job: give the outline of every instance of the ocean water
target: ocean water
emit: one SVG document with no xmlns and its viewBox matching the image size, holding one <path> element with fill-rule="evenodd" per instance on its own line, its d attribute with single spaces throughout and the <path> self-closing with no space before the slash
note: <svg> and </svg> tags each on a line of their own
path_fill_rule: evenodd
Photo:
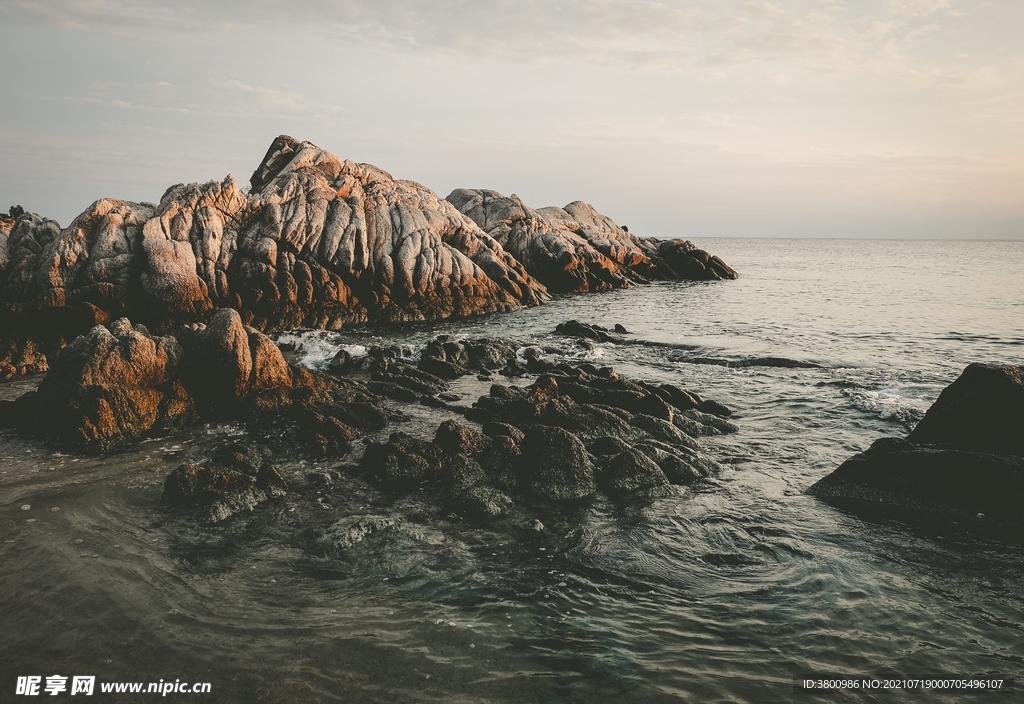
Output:
<svg viewBox="0 0 1024 704">
<path fill-rule="evenodd" d="M 7 432 L 0 434 L 0 701 L 13 701 L 17 676 L 94 675 L 101 681 L 210 681 L 209 701 L 536 702 L 1012 701 L 1018 694 L 835 691 L 819 695 L 793 691 L 797 675 L 997 675 L 1024 683 L 1024 545 L 957 526 L 925 527 L 844 513 L 802 492 L 880 436 L 906 434 L 946 385 L 973 360 L 1024 364 L 1024 242 L 970 242 L 719 239 L 698 241 L 741 272 L 737 282 L 654 284 L 606 294 L 560 297 L 543 307 L 468 321 L 379 330 L 292 334 L 301 362 L 323 366 L 341 345 L 357 354 L 374 344 L 398 344 L 414 351 L 436 334 L 505 337 L 559 349 L 563 357 L 592 359 L 635 378 L 678 384 L 733 407 L 739 434 L 700 440 L 725 470 L 675 497 L 618 505 L 606 501 L 546 518 L 544 531 L 490 528 L 434 512 L 411 499 L 389 502 L 344 476 L 315 504 L 287 498 L 215 527 L 202 527 L 159 503 L 163 479 L 172 469 L 242 431 L 230 425 L 203 426 L 186 435 L 146 442 L 131 452 L 100 458 L 60 454 Z M 400 517 L 407 529 L 378 534 L 333 560 L 315 549 L 310 535 L 331 520 L 365 513 Z M 628 343 L 584 350 L 553 331 L 558 323 L 571 319 L 629 329 Z M 411 406 L 405 421 L 390 429 L 431 437 L 444 412 Z M 344 466 L 345 461 L 280 462 L 287 477 Z M 489 386 L 468 377 L 453 388 L 467 406 Z M 27 379 L 0 384 L 0 398 L 14 398 L 39 382 Z"/>
</svg>

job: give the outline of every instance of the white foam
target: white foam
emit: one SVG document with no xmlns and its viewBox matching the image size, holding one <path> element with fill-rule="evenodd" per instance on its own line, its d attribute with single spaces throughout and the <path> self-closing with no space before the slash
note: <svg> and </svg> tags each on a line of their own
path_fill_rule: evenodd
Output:
<svg viewBox="0 0 1024 704">
<path fill-rule="evenodd" d="M 277 339 L 278 344 L 293 344 L 295 358 L 298 364 L 310 370 L 319 371 L 325 370 L 340 350 L 344 350 L 354 357 L 365 356 L 368 352 L 364 345 L 342 343 L 339 334 L 330 331 L 317 330 L 313 331 L 282 333 Z"/>
</svg>

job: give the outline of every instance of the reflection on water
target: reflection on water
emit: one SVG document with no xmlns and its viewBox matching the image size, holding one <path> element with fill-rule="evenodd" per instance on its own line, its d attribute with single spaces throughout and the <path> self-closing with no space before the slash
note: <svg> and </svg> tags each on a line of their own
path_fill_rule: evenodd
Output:
<svg viewBox="0 0 1024 704">
<path fill-rule="evenodd" d="M 882 434 L 902 435 L 969 360 L 1020 361 L 1022 284 L 991 264 L 1021 258 L 1021 243 L 718 242 L 713 245 L 744 277 L 724 285 L 660 285 L 595 296 L 560 298 L 544 308 L 475 321 L 404 329 L 387 340 L 414 346 L 439 333 L 500 336 L 565 345 L 553 328 L 570 317 L 607 325 L 622 322 L 638 337 L 661 345 L 601 345 L 601 360 L 632 376 L 684 385 L 736 408 L 740 434 L 701 440 L 727 468 L 722 476 L 653 502 L 624 505 L 606 502 L 543 517 L 544 529 L 469 524 L 416 500 L 389 501 L 346 473 L 345 462 L 280 462 L 284 475 L 298 487 L 309 470 L 339 470 L 342 478 L 318 497 L 293 495 L 216 527 L 201 526 L 159 504 L 163 478 L 179 463 L 202 459 L 219 442 L 240 432 L 231 425 L 200 427 L 184 436 L 147 442 L 132 452 L 97 459 L 60 454 L 8 433 L 0 435 L 0 609 L 4 615 L 0 655 L 8 701 L 17 675 L 95 675 L 101 681 L 209 680 L 216 701 L 731 701 L 791 701 L 794 673 L 1000 674 L 1022 678 L 1024 546 L 946 527 L 937 531 L 863 519 L 832 509 L 800 492 Z M 334 559 L 316 547 L 315 535 L 341 516 L 382 515 L 401 519 L 400 527 L 375 533 Z M 814 361 L 819 367 L 729 366 L 690 363 L 698 357 L 738 360 L 766 357 Z M 415 407 L 400 429 L 429 438 L 444 413 Z M 922 701 L 921 695 L 832 693 L 819 701 Z M 354 331 L 330 343 L 365 346 L 384 339 L 380 333 Z M 470 377 L 453 389 L 468 404 L 488 386 Z M 38 382 L 21 380 L 0 385 L 0 398 L 15 397 Z M 934 695 L 927 701 L 959 701 L 963 696 Z"/>
</svg>

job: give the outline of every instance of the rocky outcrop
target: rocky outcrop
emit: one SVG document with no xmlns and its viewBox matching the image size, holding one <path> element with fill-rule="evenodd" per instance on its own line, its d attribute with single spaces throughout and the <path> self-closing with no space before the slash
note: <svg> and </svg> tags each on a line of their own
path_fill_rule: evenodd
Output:
<svg viewBox="0 0 1024 704">
<path fill-rule="evenodd" d="M 495 191 L 482 189 L 457 189 L 446 198 L 492 237 L 533 275 L 553 292 L 590 292 L 626 287 L 632 282 L 642 282 L 654 279 L 681 280 L 713 280 L 737 278 L 737 274 L 719 258 L 699 249 L 689 241 L 679 239 L 668 241 L 636 237 L 588 204 L 576 200 L 563 208 L 549 207 L 536 210 L 527 206 L 515 195 L 507 197 Z"/>
<path fill-rule="evenodd" d="M 442 423 L 430 442 L 395 433 L 386 442 L 369 444 L 359 466 L 365 478 L 388 494 L 411 494 L 433 487 L 452 512 L 479 520 L 490 520 L 517 510 L 518 505 L 537 506 L 587 501 L 599 491 L 617 500 L 663 489 L 671 484 L 686 485 L 719 472 L 719 465 L 702 451 L 695 437 L 736 430 L 735 426 L 721 418 L 687 408 L 677 408 L 665 399 L 672 396 L 659 388 L 620 378 L 612 369 L 560 364 L 529 387 L 493 385 L 489 394 L 479 399 L 465 416 L 482 424 L 482 430 L 451 420 Z M 573 396 L 586 393 L 588 402 L 577 402 Z"/>
<path fill-rule="evenodd" d="M 445 201 L 420 184 L 395 178 L 375 166 L 339 159 L 310 143 L 283 136 L 275 139 L 244 191 L 229 175 L 224 181 L 171 186 L 157 204 L 99 199 L 66 228 L 30 212 L 0 221 L 0 377 L 44 370 L 35 350 L 55 351 L 94 326 L 124 316 L 158 334 L 173 332 L 181 325 L 203 322 L 218 308 L 235 308 L 245 324 L 263 332 L 303 327 L 333 329 L 349 323 L 446 319 L 538 305 L 552 291 L 599 291 L 650 279 L 735 279 L 735 272 L 718 259 L 682 240 L 667 242 L 634 237 L 585 203 L 535 210 L 490 191 L 456 191 Z"/>
<path fill-rule="evenodd" d="M 283 136 L 276 139 L 252 178 L 252 189 L 245 193 L 230 176 L 222 182 L 171 186 L 157 205 L 108 199 L 98 201 L 65 228 L 33 215 L 21 216 L 6 243 L 7 272 L 3 290 L 4 307 L 12 313 L 30 315 L 86 302 L 114 317 L 125 316 L 158 332 L 186 323 L 201 322 L 210 310 L 228 307 L 238 310 L 245 323 L 263 331 L 305 327 L 331 328 L 348 322 L 438 319 L 509 310 L 545 300 L 547 291 L 509 254 L 451 205 L 417 183 L 395 179 L 377 167 L 339 159 L 311 144 Z"/>
<path fill-rule="evenodd" d="M 259 331 L 243 325 L 235 309 L 222 309 L 212 316 L 209 325 L 197 324 L 182 330 L 179 336 L 152 336 L 145 327 L 120 318 L 107 329 L 99 325 L 52 357 L 52 369 L 36 392 L 30 392 L 9 405 L 1 415 L 26 432 L 42 435 L 63 444 L 93 452 L 108 452 L 136 442 L 140 438 L 172 432 L 195 420 L 241 420 L 273 444 L 315 454 L 347 453 L 351 441 L 365 430 L 380 430 L 388 421 L 375 395 L 354 381 L 325 377 L 288 365 L 276 345 Z"/>
<path fill-rule="evenodd" d="M 1024 369 L 1015 366 L 972 364 L 942 393 L 907 439 L 881 438 L 866 451 L 855 456 L 808 489 L 807 493 L 844 508 L 900 515 L 905 519 L 939 517 L 989 525 L 1024 527 L 1020 506 L 1024 498 Z"/>
</svg>

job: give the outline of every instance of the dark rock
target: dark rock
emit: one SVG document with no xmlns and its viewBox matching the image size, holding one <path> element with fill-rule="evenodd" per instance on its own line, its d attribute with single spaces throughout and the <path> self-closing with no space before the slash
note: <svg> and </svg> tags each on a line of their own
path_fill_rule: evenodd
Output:
<svg viewBox="0 0 1024 704">
<path fill-rule="evenodd" d="M 513 503 L 510 497 L 498 489 L 488 486 L 473 486 L 460 494 L 453 502 L 458 510 L 469 517 L 486 520 L 499 517 L 506 513 L 508 509 Z"/>
<path fill-rule="evenodd" d="M 881 438 L 868 450 L 852 457 L 833 472 L 812 486 L 807 493 L 844 508 L 895 513 L 906 520 L 922 515 L 972 521 L 980 512 L 993 521 L 1022 527 L 1024 523 L 1020 509 L 1021 498 L 1024 494 L 1024 459 L 1018 456 L 916 446 L 906 441 L 894 438 Z"/>
<path fill-rule="evenodd" d="M 598 475 L 598 482 L 603 491 L 611 496 L 617 496 L 639 490 L 651 488 L 668 484 L 668 480 L 658 464 L 636 449 L 627 449 L 611 457 L 602 464 L 602 468 Z"/>
<path fill-rule="evenodd" d="M 735 424 L 718 416 L 702 412 L 695 409 L 689 409 L 676 414 L 673 422 L 681 429 L 691 435 L 704 435 L 727 434 L 739 432 L 739 427 Z"/>
<path fill-rule="evenodd" d="M 431 358 L 422 358 L 419 364 L 419 369 L 442 379 L 456 379 L 469 373 L 466 369 L 446 360 Z"/>
<path fill-rule="evenodd" d="M 368 385 L 369 389 L 376 394 L 399 401 L 410 402 L 419 400 L 421 393 L 415 390 L 391 381 L 371 381 Z"/>
<path fill-rule="evenodd" d="M 499 374 L 508 377 L 519 377 L 524 376 L 530 372 L 528 368 L 517 361 L 511 361 L 506 366 L 499 370 Z"/>
<path fill-rule="evenodd" d="M 689 485 L 701 478 L 715 476 L 721 472 L 721 467 L 711 459 L 697 452 L 688 450 L 684 448 L 668 447 L 652 442 L 643 442 L 636 445 L 636 449 L 654 461 L 672 484 L 683 485 Z"/>
<path fill-rule="evenodd" d="M 732 410 L 722 404 L 713 400 L 704 400 L 698 407 L 700 411 L 710 414 L 725 418 L 732 416 Z"/>
<path fill-rule="evenodd" d="M 251 455 L 244 454 L 237 446 L 220 450 L 216 458 L 203 465 L 186 464 L 180 466 L 169 475 L 165 481 L 163 494 L 165 501 L 174 505 L 193 507 L 209 522 L 218 522 L 238 513 L 251 510 L 259 504 L 271 498 L 283 496 L 287 491 L 287 484 L 275 468 L 266 462 L 262 453 Z"/>
<path fill-rule="evenodd" d="M 696 409 L 705 401 L 698 395 L 669 384 L 664 384 L 659 387 L 667 396 L 666 400 L 679 410 Z"/>
<path fill-rule="evenodd" d="M 482 451 L 488 444 L 488 438 L 473 428 L 459 424 L 453 420 L 447 420 L 440 424 L 435 435 L 434 444 L 447 454 L 453 454 L 475 455 Z"/>
<path fill-rule="evenodd" d="M 866 451 L 856 455 L 806 491 L 834 505 L 860 510 L 898 515 L 906 519 L 941 517 L 972 521 L 981 513 L 989 519 L 988 524 L 1018 530 L 1024 526 L 1020 505 L 1024 492 L 1024 372 L 1021 367 L 972 364 L 942 393 L 907 439 L 881 438 Z"/>
<path fill-rule="evenodd" d="M 488 477 L 490 482 L 507 492 L 516 493 L 519 489 L 519 480 L 518 473 L 521 457 L 521 450 L 518 442 L 514 438 L 503 435 L 493 436 L 491 443 L 478 455 L 478 462 Z"/>
<path fill-rule="evenodd" d="M 351 549 L 375 534 L 386 533 L 402 530 L 403 525 L 400 520 L 390 517 L 370 515 L 358 515 L 344 517 L 335 523 L 319 537 L 318 543 L 328 554 L 337 555 Z"/>
<path fill-rule="evenodd" d="M 979 364 L 975 363 L 968 366 L 957 380 L 944 389 L 938 398 L 908 437 L 908 441 L 917 444 L 937 445 L 973 451 L 1024 456 L 1024 369 L 1019 366 Z"/>
<path fill-rule="evenodd" d="M 599 326 L 583 323 L 577 320 L 571 320 L 556 326 L 556 332 L 573 337 L 588 339 L 601 343 L 618 341 L 618 339 L 611 335 L 607 329 Z"/>
<path fill-rule="evenodd" d="M 383 489 L 403 493 L 414 491 L 423 482 L 434 478 L 442 460 L 442 451 L 436 445 L 414 439 L 403 433 L 393 433 L 386 444 L 372 443 L 367 445 L 360 467 L 371 481 Z"/>
<path fill-rule="evenodd" d="M 339 349 L 330 362 L 328 368 L 331 373 L 343 374 L 350 370 L 354 366 L 352 354 L 343 349 Z"/>
<path fill-rule="evenodd" d="M 669 422 L 652 416 L 637 414 L 630 420 L 633 426 L 640 429 L 656 439 L 676 445 L 696 450 L 699 447 L 694 439 Z"/>
<path fill-rule="evenodd" d="M 546 500 L 563 501 L 581 500 L 590 496 L 596 491 L 594 467 L 583 443 L 577 436 L 562 428 L 555 427 L 537 426 L 528 431 L 521 445 L 522 453 L 521 471 L 527 485 L 535 496 Z"/>
<path fill-rule="evenodd" d="M 525 435 L 522 430 L 510 424 L 497 422 L 490 422 L 484 424 L 482 429 L 484 434 L 489 437 L 494 438 L 502 436 L 506 436 L 512 438 L 516 443 L 521 442 Z"/>
<path fill-rule="evenodd" d="M 445 487 L 456 493 L 462 493 L 470 488 L 487 482 L 488 476 L 478 462 L 469 456 L 460 453 L 451 455 L 442 459 L 438 473 L 438 478 Z"/>
</svg>

